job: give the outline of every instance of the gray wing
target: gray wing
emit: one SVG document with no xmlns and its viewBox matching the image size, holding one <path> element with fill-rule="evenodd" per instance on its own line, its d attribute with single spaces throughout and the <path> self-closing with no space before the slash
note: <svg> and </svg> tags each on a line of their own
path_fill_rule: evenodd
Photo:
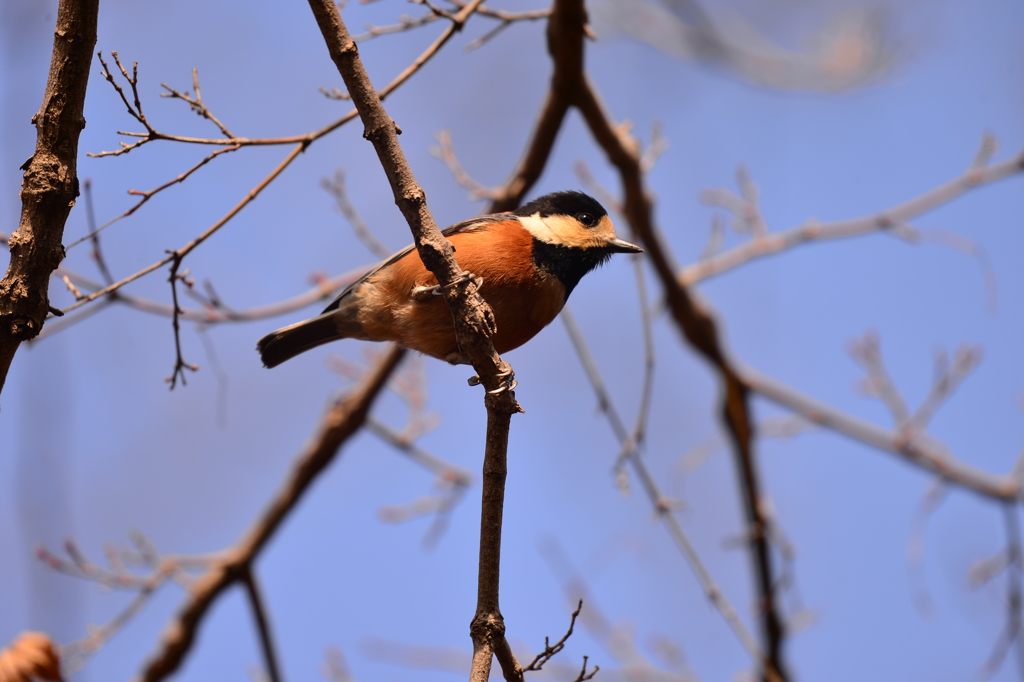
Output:
<svg viewBox="0 0 1024 682">
<path fill-rule="evenodd" d="M 322 315 L 338 309 L 343 298 L 347 296 L 353 289 L 362 283 L 368 278 L 384 268 L 396 262 L 408 254 L 414 249 L 414 245 L 410 245 L 379 264 L 355 281 L 350 284 L 322 311 Z M 463 221 L 446 228 L 441 232 L 445 237 L 464 232 L 470 232 L 481 228 L 490 223 L 507 221 L 513 219 L 518 220 L 517 216 L 507 213 L 502 214 L 489 214 Z"/>
</svg>

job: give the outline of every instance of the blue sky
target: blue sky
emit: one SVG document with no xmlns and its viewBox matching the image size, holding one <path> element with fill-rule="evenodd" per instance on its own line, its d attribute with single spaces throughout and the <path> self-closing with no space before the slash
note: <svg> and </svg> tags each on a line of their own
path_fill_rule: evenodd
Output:
<svg viewBox="0 0 1024 682">
<path fill-rule="evenodd" d="M 130 596 L 47 571 L 31 554 L 37 542 L 57 550 L 68 535 L 98 561 L 105 541 L 124 544 L 136 529 L 167 553 L 207 553 L 232 543 L 261 509 L 343 382 L 325 364 L 334 353 L 359 362 L 365 351 L 353 340 L 318 349 L 270 372 L 261 368 L 252 345 L 268 331 L 319 312 L 316 305 L 281 317 L 204 331 L 214 362 L 191 325 L 182 332 L 185 357 L 202 368 L 171 393 L 164 382 L 175 356 L 169 319 L 116 306 L 18 353 L 4 390 L 0 428 L 0 642 L 33 627 L 67 643 L 123 609 Z M 769 229 L 870 215 L 947 182 L 967 168 L 986 130 L 999 138 L 998 161 L 1024 147 L 1022 8 L 1014 2 L 875 3 L 894 52 L 892 69 L 859 88 L 835 94 L 770 91 L 720 69 L 678 60 L 595 19 L 600 39 L 588 45 L 588 70 L 616 119 L 629 119 L 644 140 L 657 120 L 671 145 L 649 176 L 660 226 L 680 265 L 700 257 L 715 210 L 698 201 L 703 188 L 736 188 L 735 168 L 749 168 Z M 912 408 L 928 394 L 935 350 L 981 345 L 984 361 L 934 417 L 930 431 L 959 458 L 994 474 L 1009 471 L 1022 447 L 1024 203 L 1018 177 L 983 187 L 913 221 L 916 227 L 952 232 L 983 246 L 998 282 L 998 306 L 992 310 L 978 260 L 938 244 L 911 245 L 883 234 L 809 245 L 743 266 L 698 287 L 717 312 L 735 358 L 839 409 L 882 426 L 892 425 L 885 407 L 855 391 L 862 372 L 845 351 L 848 341 L 874 329 L 892 377 Z M 813 614 L 813 626 L 791 637 L 786 654 L 795 679 L 965 679 L 977 674 L 1004 626 L 1005 581 L 969 590 L 968 569 L 1004 547 L 1001 509 L 955 487 L 929 522 L 921 574 L 908 570 L 907 545 L 931 476 L 897 459 L 830 432 L 816 432 L 759 445 L 760 467 L 778 522 L 795 549 L 796 594 L 785 599 Z M 598 609 L 651 660 L 659 637 L 677 644 L 701 680 L 731 679 L 750 664 L 639 492 L 621 496 L 609 472 L 618 450 L 560 321 L 510 355 L 526 414 L 513 419 L 504 539 L 502 608 L 511 638 L 535 649 L 567 625 L 566 564 L 549 561 L 555 543 L 589 588 L 588 608 Z M 431 519 L 386 525 L 377 511 L 435 493 L 433 478 L 369 433 L 354 438 L 275 538 L 258 564 L 287 677 L 314 679 L 327 646 L 343 648 L 356 679 L 457 679 L 373 659 L 368 637 L 467 651 L 474 596 L 479 486 L 470 489 L 434 548 L 422 547 Z M 156 128 L 187 135 L 213 135 L 213 126 L 159 95 L 161 81 L 184 90 L 198 67 L 204 99 L 234 133 L 251 137 L 291 135 L 318 128 L 347 110 L 316 91 L 341 85 L 306 7 L 257 3 L 130 3 L 114 0 L 101 5 L 99 50 L 139 62 L 143 106 Z M 280 301 L 308 289 L 310 272 L 340 273 L 376 260 L 356 239 L 318 182 L 343 167 L 358 208 L 381 240 L 396 251 L 410 241 L 383 175 L 358 125 L 346 126 L 311 147 L 262 195 L 185 263 L 235 309 Z M 473 177 L 489 186 L 505 180 L 519 156 L 548 83 L 542 23 L 513 26 L 476 52 L 461 47 L 491 26 L 479 19 L 386 103 L 438 223 L 450 224 L 480 211 L 430 151 L 436 131 L 450 128 L 461 162 Z M 742 529 L 732 461 L 721 451 L 687 478 L 679 475 L 680 456 L 718 433 L 715 378 L 663 315 L 654 324 L 658 368 L 645 459 L 661 485 L 681 500 L 680 521 L 730 600 L 752 622 L 750 562 L 729 543 Z M 181 246 L 224 214 L 288 153 L 277 146 L 228 154 L 103 233 L 104 253 L 116 277 L 127 275 Z M 32 152 L 35 131 L 28 124 L 45 82 L 56 3 L 4 2 L 0 214 L 8 232 L 18 223 L 18 167 Z M 586 278 L 573 294 L 571 306 L 628 423 L 637 410 L 642 376 L 642 340 L 632 267 L 624 256 Z M 469 371 L 427 359 L 428 409 L 441 415 L 440 426 L 420 439 L 423 448 L 475 472 L 479 469 L 485 421 L 479 394 L 464 384 Z M 207 150 L 158 142 L 119 158 L 81 159 L 79 174 L 92 179 L 97 219 L 103 223 L 135 203 L 125 190 L 155 188 L 199 161 Z M 180 679 L 242 679 L 261 661 L 246 604 L 236 589 L 211 612 Z M 136 672 L 183 593 L 170 585 L 75 678 L 125 680 Z M 738 13 L 792 49 L 836 15 L 863 4 L 791 2 L 715 4 L 716 18 Z M 616 190 L 617 178 L 574 113 L 534 194 L 580 186 L 572 165 L 583 159 L 602 184 Z M 115 149 L 118 130 L 137 130 L 95 65 L 88 95 L 82 151 Z M 409 34 L 379 38 L 359 48 L 378 86 L 403 69 L 442 29 L 436 24 Z M 343 10 L 352 30 L 421 10 L 392 0 Z M 608 671 L 620 664 L 584 629 L 556 660 L 575 668 L 584 653 Z M 169 302 L 166 274 L 155 273 L 131 286 L 131 293 Z M 403 403 L 388 395 L 376 415 L 400 429 L 406 417 Z M 96 278 L 86 244 L 69 250 L 66 266 Z M 66 244 L 88 230 L 80 203 L 66 227 Z M 913 602 L 924 584 L 934 607 L 925 614 Z M 786 413 L 755 398 L 758 419 Z M 71 300 L 58 281 L 50 296 L 62 306 Z M 1011 657 L 995 679 L 1018 677 Z"/>
</svg>

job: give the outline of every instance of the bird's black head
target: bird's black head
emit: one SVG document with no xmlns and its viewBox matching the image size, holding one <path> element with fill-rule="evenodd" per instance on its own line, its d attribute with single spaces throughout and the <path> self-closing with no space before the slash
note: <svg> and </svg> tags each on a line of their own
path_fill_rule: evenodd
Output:
<svg viewBox="0 0 1024 682">
<path fill-rule="evenodd" d="M 607 216 L 607 212 L 599 202 L 585 193 L 577 191 L 564 191 L 544 195 L 524 205 L 513 213 L 518 216 L 523 217 L 538 214 L 542 218 L 558 215 L 576 218 L 586 227 L 595 227 L 603 217 Z"/>
<path fill-rule="evenodd" d="M 607 260 L 614 253 L 641 253 L 641 248 L 616 237 L 613 224 L 604 207 L 592 197 L 577 191 L 565 191 L 546 195 L 526 204 L 514 213 L 525 228 L 534 236 L 533 261 L 539 269 L 557 277 L 566 288 L 566 298 L 585 274 Z"/>
</svg>

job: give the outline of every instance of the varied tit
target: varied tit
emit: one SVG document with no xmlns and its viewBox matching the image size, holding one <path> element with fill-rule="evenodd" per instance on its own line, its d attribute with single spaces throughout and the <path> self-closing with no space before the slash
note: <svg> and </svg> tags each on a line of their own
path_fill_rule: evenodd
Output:
<svg viewBox="0 0 1024 682">
<path fill-rule="evenodd" d="M 485 215 L 453 225 L 442 232 L 453 245 L 459 265 L 479 283 L 480 293 L 494 311 L 497 330 L 491 340 L 500 355 L 529 341 L 555 318 L 582 277 L 616 253 L 642 253 L 642 248 L 617 238 L 606 210 L 595 200 L 582 192 L 570 191 L 547 194 L 510 213 Z M 307 350 L 338 339 L 350 338 L 374 341 L 391 341 L 453 364 L 469 364 L 458 348 L 451 312 L 439 291 L 437 279 L 425 268 L 412 245 L 388 259 L 346 288 L 319 316 L 272 332 L 258 341 L 257 348 L 266 367 L 271 368 Z"/>
</svg>

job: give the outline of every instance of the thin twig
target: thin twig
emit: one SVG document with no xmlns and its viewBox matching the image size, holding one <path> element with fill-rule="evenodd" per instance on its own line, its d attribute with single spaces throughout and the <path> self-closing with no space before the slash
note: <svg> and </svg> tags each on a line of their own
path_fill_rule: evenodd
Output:
<svg viewBox="0 0 1024 682">
<path fill-rule="evenodd" d="M 739 617 L 738 613 L 712 578 L 703 561 L 690 541 L 674 513 L 674 506 L 662 492 L 647 468 L 642 457 L 630 457 L 628 461 L 646 494 L 658 518 L 664 522 L 667 530 L 693 571 L 703 591 L 732 630 L 754 661 L 760 661 L 765 658 L 761 647 Z M 617 437 L 624 446 L 628 441 L 629 435 L 605 385 L 584 336 L 571 316 L 565 314 L 565 307 L 562 316 L 574 347 L 583 364 L 602 410 L 607 416 Z"/>
<path fill-rule="evenodd" d="M 387 259 L 394 251 L 383 244 L 373 233 L 357 210 L 348 193 L 345 182 L 346 175 L 344 169 L 339 168 L 335 172 L 333 180 L 326 178 L 321 179 L 321 186 L 334 197 L 339 210 L 349 223 L 356 235 L 373 254 L 382 259 Z"/>
<path fill-rule="evenodd" d="M 93 239 L 96 244 L 96 238 L 99 233 L 118 221 L 131 215 L 158 193 L 184 181 L 193 173 L 221 154 L 238 150 L 242 147 L 236 143 L 217 150 L 208 155 L 194 166 L 175 178 L 151 190 L 143 191 L 132 189 L 128 190 L 128 194 L 143 198 L 123 213 L 110 220 L 97 228 L 93 228 L 93 221 L 89 222 L 89 232 L 82 237 L 68 244 L 66 248 L 69 249 L 88 239 Z M 106 283 L 112 285 L 112 279 Z"/>
<path fill-rule="evenodd" d="M 303 152 L 308 143 L 300 143 L 292 151 L 278 166 L 255 187 L 234 207 L 220 219 L 197 237 L 165 258 L 123 279 L 81 299 L 64 310 L 65 313 L 118 289 L 123 286 L 165 265 L 170 264 L 176 261 L 180 262 L 184 257 L 216 232 L 252 201 L 293 161 Z"/>
<path fill-rule="evenodd" d="M 200 243 L 217 230 L 253 199 L 291 163 L 309 145 L 358 116 L 357 110 L 353 110 L 319 130 L 303 135 L 279 138 L 258 139 L 236 138 L 221 140 L 210 140 L 163 135 L 161 139 L 227 146 L 235 145 L 286 144 L 295 142 L 296 146 L 269 175 L 247 194 L 245 198 L 223 218 L 193 242 L 179 250 L 182 256 Z M 382 101 L 413 75 L 436 54 L 454 33 L 461 29 L 461 24 L 452 22 L 438 38 L 408 67 L 376 94 Z M 94 300 L 119 289 L 123 286 L 171 262 L 173 257 L 167 257 L 75 303 L 64 312 Z M 463 22 L 472 12 L 464 9 L 459 15 Z"/>
<path fill-rule="evenodd" d="M 476 14 L 499 20 L 498 26 L 490 31 L 484 36 L 473 41 L 466 47 L 467 51 L 478 47 L 491 38 L 497 32 L 516 22 L 539 20 L 551 15 L 551 9 L 532 10 L 513 12 L 488 8 L 484 5 L 479 5 L 476 10 Z M 353 40 L 358 43 L 384 35 L 407 31 L 433 22 L 442 17 L 451 18 L 451 13 L 440 9 L 431 7 L 432 11 L 418 17 L 413 17 L 406 15 L 401 16 L 398 23 L 380 26 L 367 25 L 367 32 L 353 36 Z M 465 9 L 466 3 L 461 0 L 447 0 L 458 9 Z"/>
<path fill-rule="evenodd" d="M 678 273 L 679 283 L 686 286 L 725 272 L 751 260 L 783 251 L 806 242 L 847 238 L 882 231 L 894 232 L 895 236 L 904 236 L 897 228 L 907 224 L 911 219 L 949 202 L 973 188 L 1006 178 L 1024 170 L 1024 151 L 1015 156 L 995 164 L 983 165 L 974 164 L 959 176 L 927 192 L 896 206 L 868 216 L 831 222 L 823 222 L 813 219 L 789 230 L 762 234 L 726 251 L 687 266 Z M 733 212 L 746 210 L 745 205 L 725 200 L 729 193 L 722 190 L 713 190 L 701 194 L 705 202 L 721 206 Z M 906 237 L 912 239 L 917 238 L 918 232 L 911 230 Z M 983 138 L 982 147 L 987 143 Z"/>
<path fill-rule="evenodd" d="M 203 103 L 198 78 L 198 69 L 193 68 L 192 72 L 193 78 L 193 86 L 195 94 L 194 98 L 190 97 L 187 91 L 183 92 L 178 91 L 164 83 L 160 84 L 169 92 L 161 94 L 161 97 L 170 98 L 177 98 L 187 102 L 192 110 L 199 115 L 209 120 L 215 124 L 222 134 L 229 138 L 235 137 L 227 128 Z"/>
<path fill-rule="evenodd" d="M 193 281 L 188 278 L 188 270 L 179 274 L 178 270 L 181 264 L 181 256 L 176 254 L 172 262 L 169 279 L 172 292 L 172 325 L 174 337 L 176 357 L 173 369 L 172 375 L 165 380 L 170 384 L 170 390 L 175 389 L 177 381 L 180 377 L 182 385 L 186 385 L 185 370 L 195 372 L 199 370 L 198 365 L 185 362 L 182 354 L 179 319 L 181 311 L 178 305 L 177 285 L 180 280 L 185 286 L 192 287 Z"/>
<path fill-rule="evenodd" d="M 563 649 L 566 642 L 573 633 L 576 620 L 582 609 L 584 600 L 580 599 L 577 604 L 577 608 L 572 612 L 569 626 L 565 635 L 553 645 L 550 644 L 549 638 L 545 637 L 545 646 L 543 651 L 537 655 L 530 664 L 523 668 L 523 672 L 530 671 L 540 671 L 546 663 Z M 584 660 L 584 668 L 585 666 L 586 657 Z"/>
</svg>

